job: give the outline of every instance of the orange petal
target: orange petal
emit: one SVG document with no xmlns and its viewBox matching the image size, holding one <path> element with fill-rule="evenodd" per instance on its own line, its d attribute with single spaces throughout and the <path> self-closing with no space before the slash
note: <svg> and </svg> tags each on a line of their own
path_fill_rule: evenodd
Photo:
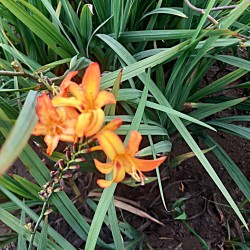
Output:
<svg viewBox="0 0 250 250">
<path fill-rule="evenodd" d="M 46 125 L 39 123 L 37 123 L 32 133 L 32 134 L 36 136 L 43 135 L 47 135 L 48 133 L 48 127 Z"/>
<path fill-rule="evenodd" d="M 112 181 L 110 181 L 102 179 L 98 179 L 97 182 L 97 183 L 101 188 L 105 188 L 109 187 L 112 183 Z"/>
<path fill-rule="evenodd" d="M 125 171 L 123 167 L 120 163 L 119 161 L 116 161 L 113 171 L 113 179 L 112 181 L 100 179 L 97 180 L 97 184 L 102 188 L 106 188 L 110 186 L 113 183 L 111 182 L 115 182 L 117 183 L 123 181 L 123 180 L 125 177 Z"/>
<path fill-rule="evenodd" d="M 77 119 L 79 115 L 79 114 L 75 108 L 71 107 L 64 106 L 66 107 L 60 107 L 63 108 L 65 110 L 67 119 Z"/>
<path fill-rule="evenodd" d="M 87 130 L 90 123 L 91 115 L 91 113 L 83 113 L 79 115 L 76 125 L 75 130 L 75 134 L 76 132 L 77 137 L 82 137 L 85 133 L 86 129 Z"/>
<path fill-rule="evenodd" d="M 136 166 L 139 170 L 143 172 L 147 172 L 153 170 L 159 166 L 165 161 L 166 157 L 165 156 L 154 160 L 145 160 L 134 158 L 133 157 L 133 161 Z"/>
<path fill-rule="evenodd" d="M 126 154 L 130 155 L 130 156 L 134 157 L 134 156 L 138 150 L 139 148 L 139 147 L 142 137 L 140 133 L 136 131 L 131 131 L 130 136 L 128 143 L 126 147 Z"/>
<path fill-rule="evenodd" d="M 82 102 L 85 102 L 85 92 L 84 92 L 82 87 L 77 84 L 73 82 L 69 85 L 68 89 L 71 94 L 78 100 Z"/>
<path fill-rule="evenodd" d="M 95 102 L 95 106 L 96 108 L 100 108 L 107 104 L 115 104 L 116 102 L 116 100 L 113 94 L 114 93 L 111 93 L 106 91 L 103 91 L 99 92 L 99 93 Z"/>
<path fill-rule="evenodd" d="M 70 142 L 74 142 L 75 136 L 74 135 L 70 135 L 60 134 L 59 139 L 61 141 Z"/>
<path fill-rule="evenodd" d="M 53 105 L 56 107 L 61 107 L 65 106 L 74 107 L 80 111 L 81 112 L 82 112 L 86 109 L 85 108 L 82 103 L 83 102 L 78 101 L 76 98 L 72 97 L 67 98 L 59 96 L 55 96 L 52 100 Z"/>
<path fill-rule="evenodd" d="M 123 181 L 123 180 L 125 177 L 125 171 L 124 166 L 123 166 L 121 161 L 120 160 L 116 160 L 114 169 L 113 174 L 113 182 L 117 182 L 116 183 Z"/>
<path fill-rule="evenodd" d="M 60 92 L 61 96 L 67 97 L 68 95 L 68 86 L 72 83 L 71 79 L 78 74 L 78 71 L 72 71 L 68 73 L 62 82 L 60 86 Z"/>
<path fill-rule="evenodd" d="M 39 120 L 42 124 L 50 124 L 51 120 L 55 120 L 58 116 L 58 114 L 55 108 L 52 104 L 51 100 L 47 94 L 43 93 L 42 95 L 37 98 L 37 105 L 36 110 Z"/>
<path fill-rule="evenodd" d="M 94 103 L 97 97 L 99 91 L 100 85 L 100 69 L 98 63 L 91 63 L 87 69 L 82 80 L 82 87 L 85 92 L 86 97 L 88 100 L 89 101 Z"/>
<path fill-rule="evenodd" d="M 88 137 L 89 137 L 95 134 L 100 130 L 103 125 L 105 119 L 105 115 L 103 110 L 101 109 L 96 109 L 98 110 L 93 110 L 91 113 L 91 118 L 90 123 L 87 129 L 86 128 L 85 136 Z"/>
<path fill-rule="evenodd" d="M 118 156 L 116 157 L 117 161 L 118 159 L 119 161 L 123 167 L 126 173 L 128 173 L 132 172 L 132 167 L 136 168 L 135 167 L 135 163 L 134 165 L 133 158 L 131 156 L 124 154 L 125 155 Z"/>
<path fill-rule="evenodd" d="M 48 148 L 47 149 L 47 154 L 50 155 L 51 155 L 53 151 L 54 151 L 57 146 L 59 142 L 59 136 L 57 135 L 46 135 L 44 138 L 44 140 Z"/>
<path fill-rule="evenodd" d="M 89 151 L 88 152 L 98 151 L 101 150 L 102 151 L 103 150 L 101 146 L 96 146 L 89 148 Z"/>
<path fill-rule="evenodd" d="M 96 167 L 101 173 L 106 174 L 110 173 L 112 170 L 114 166 L 114 163 L 112 161 L 107 163 L 103 163 L 99 161 L 96 159 L 94 159 L 94 162 Z"/>
<path fill-rule="evenodd" d="M 116 156 L 117 155 L 126 153 L 122 142 L 118 135 L 117 135 L 113 132 L 108 130 L 103 132 L 97 136 L 97 139 L 100 145 L 105 153 L 109 158 L 111 160 L 113 160 Z"/>
<path fill-rule="evenodd" d="M 102 128 L 95 137 L 96 137 L 101 133 L 108 130 L 113 131 L 114 131 L 119 128 L 122 124 L 122 119 L 118 118 L 116 118 L 114 119 Z"/>
</svg>

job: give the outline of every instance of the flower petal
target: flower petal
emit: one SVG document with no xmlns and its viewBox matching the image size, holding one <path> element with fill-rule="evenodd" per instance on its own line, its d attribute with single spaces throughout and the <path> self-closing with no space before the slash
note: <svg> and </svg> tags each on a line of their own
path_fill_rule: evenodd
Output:
<svg viewBox="0 0 250 250">
<path fill-rule="evenodd" d="M 87 130 L 91 120 L 90 121 L 91 117 L 91 113 L 83 113 L 79 115 L 75 128 L 75 132 L 77 137 L 82 137 L 85 133 L 86 129 Z"/>
<path fill-rule="evenodd" d="M 71 97 L 67 98 L 59 96 L 55 96 L 52 100 L 53 105 L 56 107 L 61 107 L 65 106 L 74 107 L 80 111 L 81 112 L 82 112 L 86 109 L 85 108 L 82 103 L 83 102 L 78 101 L 75 97 Z"/>
<path fill-rule="evenodd" d="M 130 136 L 128 143 L 126 147 L 126 154 L 130 155 L 130 156 L 134 157 L 134 156 L 139 149 L 139 147 L 142 137 L 140 133 L 136 131 L 131 131 Z"/>
<path fill-rule="evenodd" d="M 82 80 L 82 87 L 85 92 L 86 97 L 90 103 L 94 104 L 98 94 L 100 86 L 100 69 L 98 63 L 91 63 L 87 69 Z M 91 107 L 94 108 L 94 106 Z"/>
<path fill-rule="evenodd" d="M 134 158 L 133 159 L 134 162 L 136 166 L 139 170 L 143 172 L 147 172 L 153 170 L 159 166 L 164 162 L 167 157 L 165 156 L 159 158 L 158 159 L 152 160 L 145 160 Z"/>
<path fill-rule="evenodd" d="M 61 96 L 66 97 L 68 96 L 68 86 L 72 83 L 71 79 L 78 74 L 78 71 L 72 71 L 68 73 L 60 85 L 60 92 Z"/>
<path fill-rule="evenodd" d="M 113 132 L 108 130 L 103 132 L 97 136 L 97 139 L 100 145 L 105 153 L 109 158 L 111 160 L 112 160 L 119 154 L 124 154 L 125 152 L 125 150 L 122 142 L 118 135 L 117 135 Z"/>
<path fill-rule="evenodd" d="M 45 136 L 44 139 L 45 142 L 48 148 L 47 149 L 47 154 L 50 155 L 51 155 L 53 151 L 54 151 L 57 146 L 59 142 L 59 136 L 57 135 L 51 135 L 49 134 Z"/>
<path fill-rule="evenodd" d="M 69 92 L 78 100 L 81 102 L 86 102 L 85 99 L 84 95 L 85 97 L 85 95 L 84 91 L 81 86 L 73 82 L 72 81 L 68 88 Z"/>
<path fill-rule="evenodd" d="M 46 125 L 39 123 L 37 123 L 32 133 L 32 134 L 36 136 L 43 135 L 47 135 L 48 133 L 48 127 Z"/>
<path fill-rule="evenodd" d="M 107 163 L 103 163 L 99 161 L 96 159 L 94 159 L 94 162 L 96 167 L 101 173 L 106 174 L 110 173 L 112 170 L 114 166 L 114 162 L 112 161 Z"/>
<path fill-rule="evenodd" d="M 116 183 L 123 181 L 123 180 L 125 177 L 125 170 L 123 166 L 121 161 L 117 160 L 116 160 L 114 169 L 113 174 L 113 182 L 117 182 Z"/>
<path fill-rule="evenodd" d="M 114 131 L 119 128 L 122 124 L 122 119 L 118 118 L 116 118 L 114 119 L 102 128 L 95 137 L 95 138 L 101 133 L 108 130 L 113 131 Z"/>
<path fill-rule="evenodd" d="M 52 104 L 50 97 L 46 94 L 44 93 L 38 97 L 37 98 L 37 105 L 36 110 L 39 120 L 42 124 L 50 124 L 51 120 L 56 120 L 58 114 L 55 108 Z"/>
<path fill-rule="evenodd" d="M 89 137 L 95 134 L 100 130 L 103 125 L 105 119 L 105 115 L 103 110 L 101 109 L 96 109 L 98 110 L 94 110 L 91 112 L 91 116 L 90 123 L 87 129 L 86 128 L 85 136 L 88 137 Z"/>
<path fill-rule="evenodd" d="M 97 182 L 97 183 L 101 188 L 105 188 L 109 187 L 112 183 L 112 181 L 110 181 L 102 179 L 98 179 Z"/>
<path fill-rule="evenodd" d="M 75 136 L 72 135 L 60 134 L 59 139 L 61 141 L 70 142 L 74 142 Z"/>
<path fill-rule="evenodd" d="M 108 92 L 103 90 L 104 91 L 99 92 L 98 96 L 97 97 L 95 102 L 95 106 L 96 108 L 100 108 L 107 104 L 115 104 L 116 102 L 116 100 L 113 94 L 113 93 Z"/>
<path fill-rule="evenodd" d="M 113 169 L 113 179 L 112 181 L 100 179 L 97 180 L 97 184 L 102 188 L 105 188 L 109 187 L 113 182 L 119 183 L 118 182 L 124 181 L 123 180 L 125 177 L 125 171 L 123 167 L 119 161 L 119 160 L 115 162 L 115 166 L 113 165 L 111 166 L 115 167 Z"/>
</svg>

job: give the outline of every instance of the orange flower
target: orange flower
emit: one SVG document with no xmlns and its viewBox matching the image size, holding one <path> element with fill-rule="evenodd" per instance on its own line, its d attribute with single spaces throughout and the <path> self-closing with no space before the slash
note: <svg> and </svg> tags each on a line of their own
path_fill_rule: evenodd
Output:
<svg viewBox="0 0 250 250">
<path fill-rule="evenodd" d="M 59 140 L 69 142 L 73 142 L 75 137 L 75 127 L 77 120 L 78 116 L 78 112 L 74 109 L 70 107 L 65 107 L 55 108 L 52 104 L 51 100 L 48 95 L 44 93 L 37 98 L 37 105 L 36 110 L 39 120 L 32 134 L 37 136 L 41 135 L 45 135 L 44 140 L 48 147 L 47 150 L 47 155 L 51 155 L 55 148 L 57 147 Z"/>
<path fill-rule="evenodd" d="M 81 137 L 84 136 L 89 137 L 97 133 L 103 125 L 105 117 L 104 112 L 101 108 L 107 104 L 115 104 L 116 100 L 113 94 L 106 91 L 99 91 L 100 87 L 100 69 L 98 63 L 91 63 L 89 67 L 88 67 L 80 85 L 72 81 L 71 82 L 71 78 L 76 75 L 76 72 L 71 72 L 66 76 L 66 80 L 64 80 L 60 87 L 61 93 L 53 99 L 53 105 L 57 107 L 60 106 L 68 106 L 76 108 L 81 114 L 79 115 L 75 130 L 77 137 Z M 67 96 L 69 92 L 73 96 L 67 97 Z"/>
<path fill-rule="evenodd" d="M 158 167 L 167 157 L 161 157 L 155 160 L 145 160 L 134 158 L 134 156 L 139 149 L 139 146 L 142 138 L 140 133 L 136 131 L 132 131 L 130 134 L 130 139 L 125 149 L 124 145 L 118 135 L 113 132 L 109 130 L 106 130 L 101 133 L 97 135 L 97 137 L 99 144 L 110 160 L 110 162 L 106 163 L 102 163 L 96 159 L 94 159 L 95 164 L 97 168 L 101 173 L 106 174 L 110 173 L 113 169 L 113 180 L 110 181 L 101 179 L 97 181 L 98 185 L 103 188 L 110 186 L 112 182 L 121 182 L 125 177 L 125 173 L 130 174 L 135 180 L 144 184 L 145 177 L 142 172 L 147 172 L 152 170 Z"/>
</svg>

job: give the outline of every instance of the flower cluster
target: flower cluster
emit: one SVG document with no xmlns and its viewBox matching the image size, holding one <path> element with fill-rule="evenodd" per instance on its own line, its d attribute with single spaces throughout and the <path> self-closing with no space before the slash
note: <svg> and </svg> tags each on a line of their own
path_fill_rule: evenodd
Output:
<svg viewBox="0 0 250 250">
<path fill-rule="evenodd" d="M 81 138 L 89 139 L 89 141 L 97 141 L 98 145 L 90 148 L 86 152 L 101 150 L 108 156 L 110 162 L 103 163 L 94 158 L 95 165 L 101 173 L 106 174 L 113 171 L 113 178 L 111 181 L 99 179 L 98 185 L 104 188 L 110 186 L 112 182 L 121 182 L 125 177 L 126 172 L 135 179 L 143 184 L 145 177 L 142 172 L 151 171 L 160 165 L 167 157 L 161 157 L 156 160 L 142 160 L 134 157 L 136 153 L 139 149 L 139 145 L 141 141 L 141 135 L 136 131 L 132 131 L 130 135 L 130 139 L 126 147 L 124 147 L 122 141 L 114 131 L 121 126 L 122 120 L 118 118 L 103 127 L 105 119 L 105 115 L 102 107 L 107 104 L 115 104 L 116 102 L 114 95 L 106 91 L 100 91 L 100 69 L 98 63 L 91 63 L 87 69 L 80 85 L 71 80 L 79 73 L 77 71 L 69 72 L 61 84 L 59 92 L 51 99 L 48 95 L 44 93 L 37 98 L 37 106 L 36 110 L 39 120 L 33 132 L 35 136 L 43 135 L 47 148 L 47 154 L 51 155 L 60 141 L 70 142 L 75 144 Z"/>
</svg>

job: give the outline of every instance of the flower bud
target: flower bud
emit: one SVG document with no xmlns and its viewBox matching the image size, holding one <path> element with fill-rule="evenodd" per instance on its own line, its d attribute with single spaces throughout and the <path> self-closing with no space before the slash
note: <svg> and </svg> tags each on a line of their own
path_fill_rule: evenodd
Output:
<svg viewBox="0 0 250 250">
<path fill-rule="evenodd" d="M 52 194 L 54 191 L 55 190 L 51 187 L 48 187 L 47 190 L 48 194 Z"/>
<path fill-rule="evenodd" d="M 55 177 L 58 173 L 58 171 L 51 171 L 50 174 L 51 178 Z"/>
<path fill-rule="evenodd" d="M 65 152 L 67 161 L 70 161 L 71 159 L 71 154 L 70 150 L 66 149 L 66 154 Z"/>
<path fill-rule="evenodd" d="M 73 166 L 69 166 L 68 169 L 73 170 L 77 170 L 81 167 L 78 165 L 71 165 Z"/>
<path fill-rule="evenodd" d="M 32 224 L 30 223 L 28 223 L 24 225 L 25 229 L 29 231 L 31 233 L 33 233 L 32 226 Z"/>
<path fill-rule="evenodd" d="M 68 173 L 63 175 L 62 176 L 63 179 L 71 178 L 72 176 L 72 174 Z"/>
<path fill-rule="evenodd" d="M 78 143 L 74 143 L 73 146 L 73 153 L 76 153 L 78 150 Z"/>
<path fill-rule="evenodd" d="M 78 158 L 73 161 L 77 163 L 84 162 L 87 160 L 83 157 L 79 158 Z"/>
<path fill-rule="evenodd" d="M 54 189 L 55 194 L 56 192 L 60 192 L 63 191 L 64 187 L 63 189 L 63 186 L 60 186 Z"/>
<path fill-rule="evenodd" d="M 60 170 L 63 170 L 65 168 L 65 164 L 63 160 L 61 158 L 58 162 L 58 163 Z"/>
<path fill-rule="evenodd" d="M 48 208 L 44 214 L 44 216 L 48 215 L 54 211 L 50 208 L 49 209 Z"/>
</svg>

